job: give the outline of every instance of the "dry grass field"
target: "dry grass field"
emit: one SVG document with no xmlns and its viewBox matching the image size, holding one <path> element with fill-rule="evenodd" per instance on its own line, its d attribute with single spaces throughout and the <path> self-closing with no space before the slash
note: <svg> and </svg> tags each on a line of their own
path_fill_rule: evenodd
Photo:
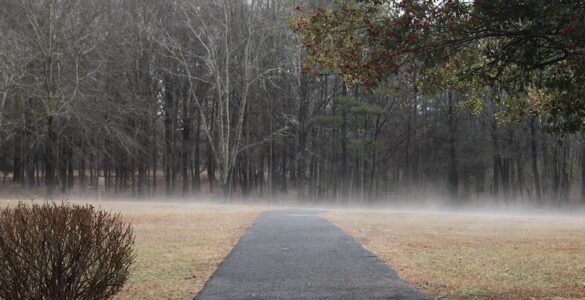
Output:
<svg viewBox="0 0 585 300">
<path fill-rule="evenodd" d="M 136 237 L 135 244 L 136 261 L 132 271 L 130 280 L 116 298 L 121 299 L 191 299 L 200 290 L 222 260 L 229 252 L 253 220 L 263 209 L 259 207 L 248 207 L 232 205 L 196 204 L 173 202 L 164 203 L 103 201 L 90 203 L 96 207 L 121 213 L 126 220 L 132 222 Z M 0 201 L 0 206 L 13 205 L 18 201 Z M 83 204 L 88 202 L 73 202 Z"/>
<path fill-rule="evenodd" d="M 347 211 L 334 211 L 323 214 L 324 216 L 360 241 L 364 247 L 373 252 L 395 269 L 406 280 L 433 298 L 460 299 L 520 299 L 585 298 L 585 218 L 523 217 L 430 213 Z"/>
</svg>

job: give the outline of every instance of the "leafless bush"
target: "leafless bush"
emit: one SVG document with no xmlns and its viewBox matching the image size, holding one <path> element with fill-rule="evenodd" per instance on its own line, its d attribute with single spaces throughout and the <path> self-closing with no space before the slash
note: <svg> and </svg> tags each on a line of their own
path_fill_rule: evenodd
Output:
<svg viewBox="0 0 585 300">
<path fill-rule="evenodd" d="M 46 203 L 42 205 L 27 205 L 21 204 L 16 207 L 0 209 L 0 298 L 7 299 L 108 299 L 120 290 L 128 278 L 133 258 L 134 235 L 130 225 L 122 221 L 120 215 L 97 210 L 91 204 L 86 206 L 63 204 L 59 205 Z"/>
</svg>

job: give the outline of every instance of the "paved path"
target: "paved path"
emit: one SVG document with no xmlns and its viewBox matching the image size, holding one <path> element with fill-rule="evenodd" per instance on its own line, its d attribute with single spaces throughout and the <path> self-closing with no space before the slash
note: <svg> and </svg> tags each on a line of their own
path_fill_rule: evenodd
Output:
<svg viewBox="0 0 585 300">
<path fill-rule="evenodd" d="M 421 293 L 401 280 L 395 272 L 334 225 L 318 216 L 323 211 L 313 210 L 285 210 L 264 213 L 256 219 L 252 226 L 218 268 L 196 299 L 206 300 L 211 299 L 426 299 Z"/>
</svg>

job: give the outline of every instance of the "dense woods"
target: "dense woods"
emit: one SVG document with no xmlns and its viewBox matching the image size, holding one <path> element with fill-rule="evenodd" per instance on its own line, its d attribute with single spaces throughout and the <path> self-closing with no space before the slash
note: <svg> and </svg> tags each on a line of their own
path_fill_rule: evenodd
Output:
<svg viewBox="0 0 585 300">
<path fill-rule="evenodd" d="M 536 102 L 548 96 L 535 88 L 512 94 L 508 86 L 495 81 L 488 87 L 468 84 L 453 85 L 450 72 L 429 67 L 423 60 L 416 57 L 366 86 L 336 71 L 315 73 L 305 68 L 307 55 L 315 55 L 293 30 L 298 7 L 287 0 L 189 0 L 167 1 L 143 0 L 0 0 L 0 188 L 3 193 L 15 193 L 27 190 L 50 198 L 65 195 L 94 195 L 103 176 L 106 194 L 139 197 L 195 197 L 203 193 L 251 199 L 291 196 L 307 202 L 328 201 L 341 204 L 423 202 L 429 199 L 445 199 L 457 204 L 478 203 L 568 204 L 585 201 L 585 136 L 574 126 L 568 131 L 551 130 L 549 115 L 542 113 L 520 114 L 510 98 Z M 301 1 L 303 8 L 317 8 L 329 1 Z M 456 68 L 464 59 L 452 63 Z"/>
</svg>

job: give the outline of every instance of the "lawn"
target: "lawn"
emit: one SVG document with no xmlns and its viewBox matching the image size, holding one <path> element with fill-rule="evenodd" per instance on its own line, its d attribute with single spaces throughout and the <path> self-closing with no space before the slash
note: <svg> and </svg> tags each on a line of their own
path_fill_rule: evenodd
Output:
<svg viewBox="0 0 585 300">
<path fill-rule="evenodd" d="M 191 299 L 203 286 L 222 260 L 227 255 L 250 224 L 263 209 L 259 207 L 248 207 L 232 205 L 196 204 L 176 202 L 161 203 L 145 202 L 125 202 L 104 201 L 91 203 L 99 208 L 121 213 L 126 220 L 132 223 L 136 237 L 135 244 L 136 259 L 129 281 L 124 288 L 115 298 L 120 299 Z M 17 201 L 0 201 L 0 206 L 15 205 Z M 89 202 L 78 202 L 84 204 Z"/>
<path fill-rule="evenodd" d="M 356 238 L 364 247 L 373 252 L 395 269 L 404 279 L 434 298 L 461 299 L 465 298 L 498 299 L 565 298 L 585 298 L 585 218 L 537 217 L 523 217 L 438 213 L 430 213 L 351 211 L 333 211 L 324 214 L 325 217 Z"/>
</svg>

